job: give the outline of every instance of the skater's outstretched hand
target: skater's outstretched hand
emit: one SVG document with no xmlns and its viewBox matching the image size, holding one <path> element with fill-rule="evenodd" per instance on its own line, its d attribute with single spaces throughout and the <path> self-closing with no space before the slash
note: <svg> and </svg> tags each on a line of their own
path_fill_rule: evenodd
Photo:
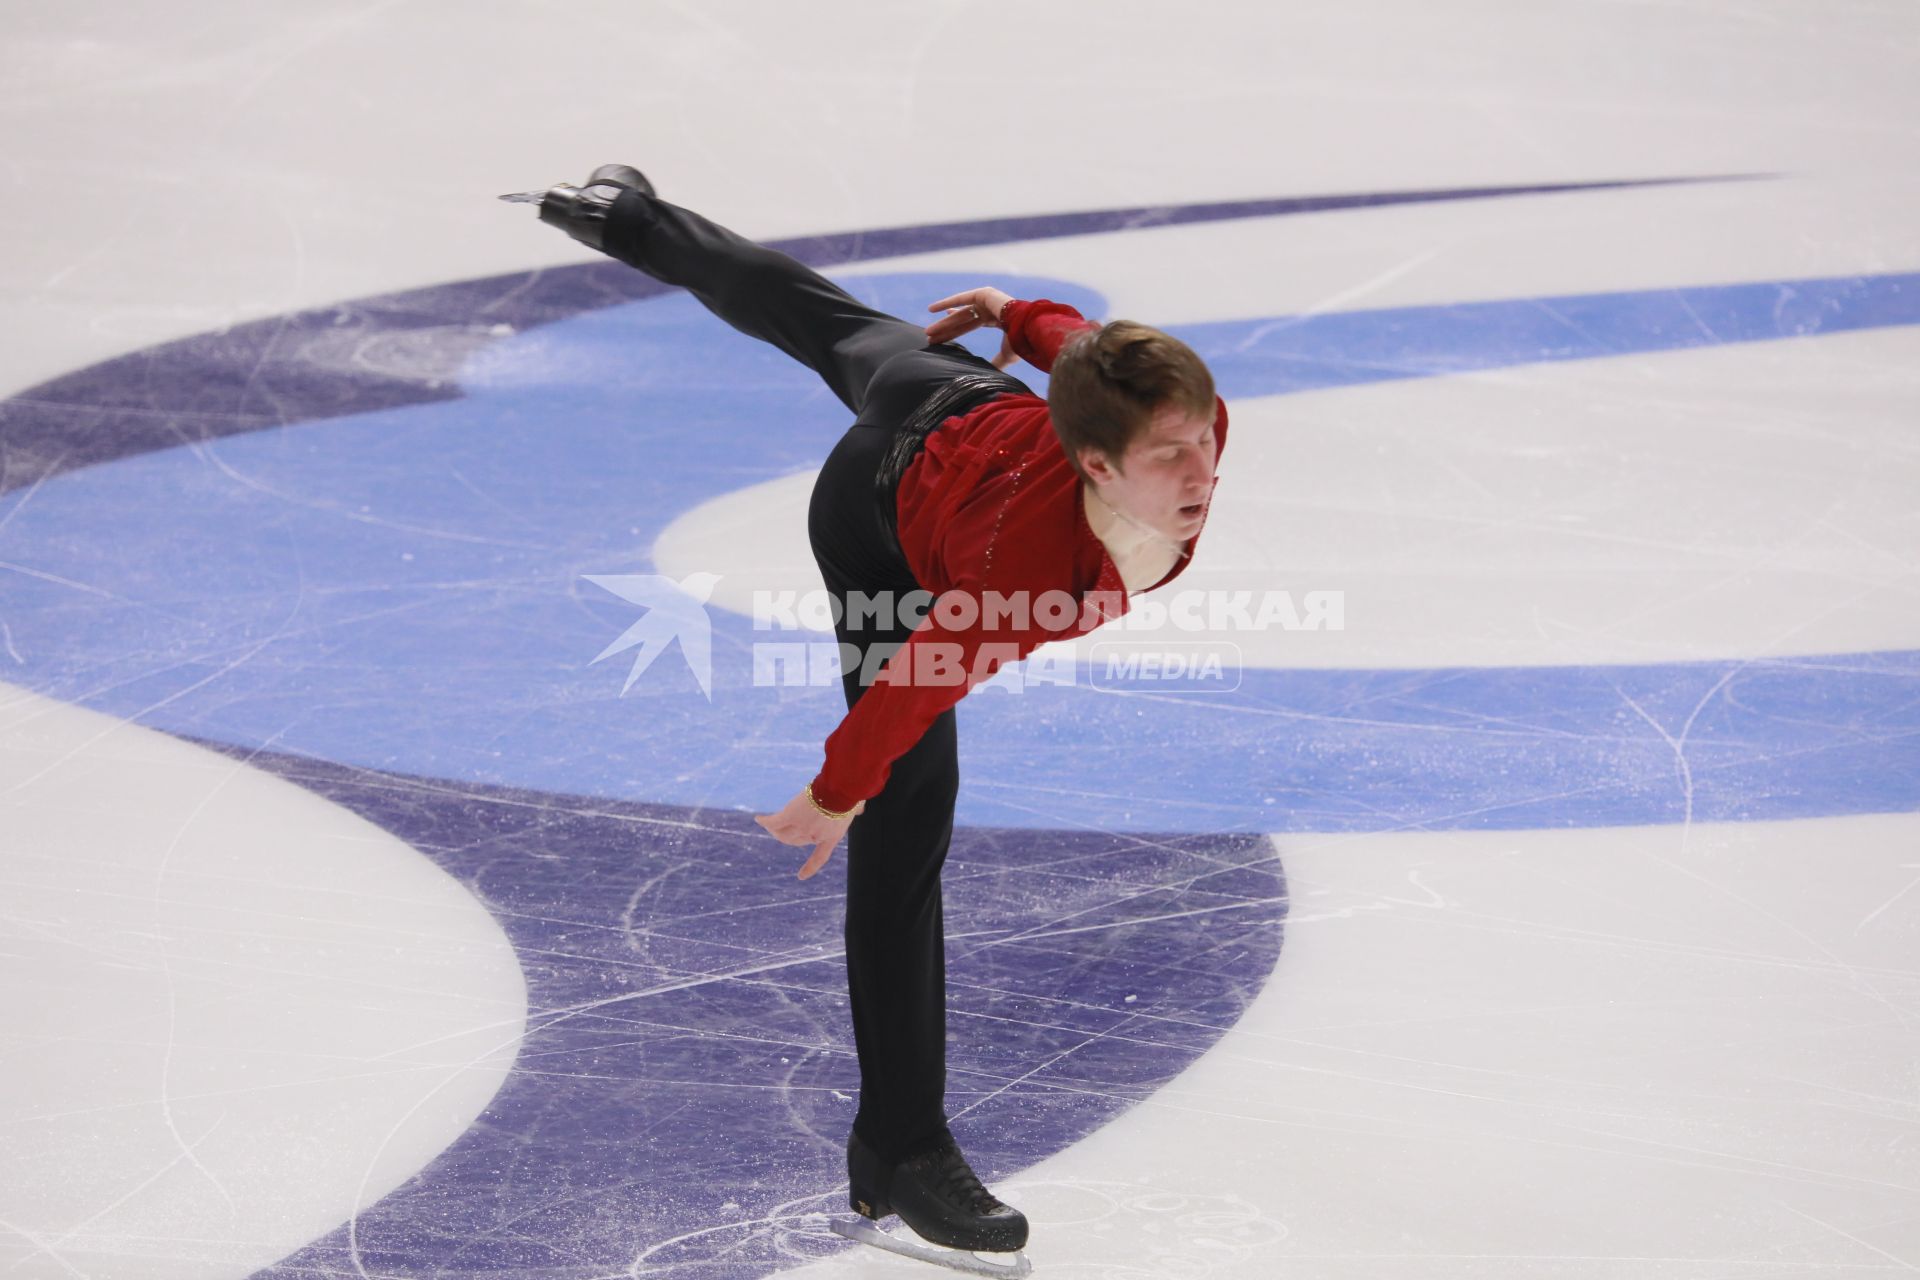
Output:
<svg viewBox="0 0 1920 1280">
<path fill-rule="evenodd" d="M 929 339 L 936 343 L 949 342 L 984 325 L 999 326 L 1003 308 L 1012 300 L 1011 295 L 991 287 L 979 287 L 930 304 L 928 311 L 947 311 L 945 316 L 925 327 Z M 990 361 L 996 368 L 1005 369 L 1018 359 L 1008 335 L 1003 338 L 1000 352 Z"/>
<path fill-rule="evenodd" d="M 825 866 L 854 817 L 864 810 L 866 802 L 861 800 L 843 818 L 829 819 L 816 808 L 803 788 L 778 814 L 755 815 L 755 821 L 786 845 L 814 845 L 813 852 L 797 874 L 799 879 L 808 879 Z"/>
</svg>

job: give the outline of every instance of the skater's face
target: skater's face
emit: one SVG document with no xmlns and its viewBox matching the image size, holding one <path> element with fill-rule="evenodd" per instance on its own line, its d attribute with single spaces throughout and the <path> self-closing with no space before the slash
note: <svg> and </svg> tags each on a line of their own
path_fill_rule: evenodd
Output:
<svg viewBox="0 0 1920 1280">
<path fill-rule="evenodd" d="M 1082 460 L 1102 499 L 1135 521 L 1179 542 L 1196 536 L 1205 521 L 1214 481 L 1216 442 L 1212 415 L 1199 416 L 1173 404 L 1156 410 L 1149 428 L 1132 441 L 1116 468 L 1103 455 L 1088 453 Z"/>
</svg>

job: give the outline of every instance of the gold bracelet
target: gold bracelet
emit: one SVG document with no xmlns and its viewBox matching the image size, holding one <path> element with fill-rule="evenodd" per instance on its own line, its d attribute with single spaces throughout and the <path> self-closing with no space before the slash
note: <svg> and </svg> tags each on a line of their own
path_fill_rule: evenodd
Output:
<svg viewBox="0 0 1920 1280">
<path fill-rule="evenodd" d="M 828 819 L 837 821 L 847 817 L 854 811 L 851 809 L 840 812 L 835 812 L 822 805 L 814 795 L 810 781 L 806 786 L 804 793 L 807 799 L 817 812 Z"/>
</svg>

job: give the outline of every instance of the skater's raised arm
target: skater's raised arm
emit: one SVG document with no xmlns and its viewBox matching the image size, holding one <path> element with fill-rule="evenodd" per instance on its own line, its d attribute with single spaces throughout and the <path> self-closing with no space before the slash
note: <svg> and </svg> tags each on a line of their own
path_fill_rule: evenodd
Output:
<svg viewBox="0 0 1920 1280">
<path fill-rule="evenodd" d="M 1024 300 L 1014 299 L 1001 309 L 1000 319 L 1007 336 L 1007 342 L 1019 356 L 1045 372 L 1051 373 L 1054 362 L 1066 342 L 1079 333 L 1097 331 L 1102 326 L 1088 319 L 1073 306 L 1044 299 Z"/>
<path fill-rule="evenodd" d="M 929 339 L 937 344 L 949 342 L 984 325 L 999 327 L 1003 308 L 1012 300 L 1011 296 L 996 288 L 980 287 L 941 300 L 929 305 L 928 311 L 946 310 L 946 315 L 925 327 Z M 990 362 L 997 368 L 1006 369 L 1018 358 L 1009 336 L 1003 339 L 1001 350 Z"/>
<path fill-rule="evenodd" d="M 988 324 L 1005 330 L 1001 351 L 992 361 L 996 368 L 1006 368 L 1020 357 L 1049 373 L 1063 343 L 1077 333 L 1101 327 L 1071 306 L 1045 299 L 1019 300 L 990 285 L 962 292 L 930 304 L 929 311 L 945 310 L 947 314 L 925 328 L 933 342 L 947 342 Z"/>
</svg>

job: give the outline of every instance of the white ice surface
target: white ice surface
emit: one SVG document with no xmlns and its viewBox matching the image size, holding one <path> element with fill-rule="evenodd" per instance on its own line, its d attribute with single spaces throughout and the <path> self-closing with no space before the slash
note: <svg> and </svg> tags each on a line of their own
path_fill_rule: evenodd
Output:
<svg viewBox="0 0 1920 1280">
<path fill-rule="evenodd" d="M 1851 244 L 1863 268 L 1912 262 L 1914 185 L 1914 68 L 1920 8 L 1871 0 L 1668 3 L 1631 0 L 1467 0 L 1439 7 L 1406 0 L 1186 6 L 1107 0 L 1092 27 L 1082 7 L 1001 0 L 844 0 L 830 9 L 757 0 L 647 6 L 581 0 L 554 14 L 429 0 L 263 8 L 246 0 L 192 0 L 156 7 L 73 0 L 58 6 L 14 7 L 0 23 L 0 191 L 0 392 L 144 345 L 298 307 L 587 256 L 493 196 L 579 176 L 614 157 L 643 165 L 667 194 L 756 238 L 949 219 L 1200 200 L 1709 173 L 1782 171 L 1849 196 L 1815 221 L 1725 197 L 1731 225 L 1636 229 L 1632 256 L 1687 266 L 1752 220 L 1784 257 L 1804 245 Z M 1370 271 L 1318 270 L 1333 292 L 1364 284 L 1387 265 L 1441 247 L 1422 240 Z M 1498 248 L 1513 207 L 1459 215 Z M 1183 264 L 1186 277 L 1206 281 L 1235 269 L 1212 254 Z M 1587 247 L 1543 247 L 1556 259 L 1589 254 Z"/>
<path fill-rule="evenodd" d="M 1546 832 L 1294 836 L 1277 841 L 1292 895 L 1284 950 L 1270 985 L 1208 1054 L 1124 1117 L 998 1189 L 1036 1222 L 1028 1254 L 1047 1280 L 1268 1280 L 1526 1280 L 1533 1277 L 1845 1277 L 1903 1273 L 1920 1264 L 1920 1107 L 1920 918 L 1913 909 L 1920 867 L 1911 817 Z M 889 1258 L 858 1253 L 787 1273 L 799 1280 L 910 1275 Z"/>
<path fill-rule="evenodd" d="M 1343 629 L 1235 626 L 1223 611 L 1220 628 L 1122 623 L 1081 642 L 1164 649 L 1168 644 L 1231 642 L 1248 665 L 1274 668 L 1564 665 L 1758 657 L 1920 648 L 1920 442 L 1913 434 L 1920 397 L 1920 328 L 1895 329 L 1554 364 L 1233 401 L 1230 439 L 1200 556 L 1177 582 L 1141 597 L 1201 617 L 1251 584 L 1269 584 L 1303 606 L 1310 591 L 1341 594 Z M 818 592 L 822 585 L 803 538 L 812 472 L 783 477 L 705 502 L 669 525 L 652 550 L 663 574 L 719 573 L 712 603 L 752 616 L 756 593 Z"/>
<path fill-rule="evenodd" d="M 582 0 L 561 12 L 449 3 L 264 6 L 233 0 L 140 6 L 73 0 L 0 17 L 0 393 L 156 342 L 326 302 L 588 256 L 491 196 L 634 160 L 672 197 L 756 236 L 1195 200 L 1706 173 L 1783 172 L 1779 182 L 1353 213 L 1151 232 L 1116 259 L 1092 237 L 873 265 L 1064 275 L 1105 289 L 1117 313 L 1168 323 L 1307 310 L 1899 270 L 1918 264 L 1920 7 L 1881 2 L 1583 0 L 1099 6 L 948 0 L 803 6 L 747 0 L 649 6 Z M 1207 1275 L 1316 1277 L 1885 1275 L 1918 1269 L 1914 966 L 1920 852 L 1911 816 L 1717 829 L 1290 838 L 1280 847 L 1298 896 L 1278 974 L 1239 1028 L 1156 1099 L 1005 1189 L 1041 1223 L 1033 1253 L 1048 1277 Z M 387 838 L 235 763 L 3 692 L 0 948 L 9 1036 L 0 1064 L 0 1240 L 45 1242 L 95 1275 L 216 1277 L 337 1224 L 354 1202 L 457 1133 L 501 1069 L 484 1036 L 383 1059 L 403 1045 L 519 1017 L 510 960 L 457 888 Z M 1436 567 L 1462 591 L 1430 598 L 1437 640 L 1400 634 L 1408 612 L 1352 609 L 1338 654 L 1299 632 L 1296 664 L 1618 660 L 1911 645 L 1912 506 L 1913 347 L 1888 333 L 1322 393 L 1272 402 L 1287 453 L 1272 481 L 1329 495 L 1311 514 L 1273 502 L 1288 538 L 1217 520 L 1195 579 L 1232 555 L 1342 573 L 1357 599 L 1411 605 Z M 230 1052 L 261 1006 L 280 1009 L 292 997 L 375 1037 L 360 1058 Z M 1518 451 L 1575 428 L 1681 452 L 1691 473 L 1581 452 L 1591 492 Z M 1533 568 L 1634 566 L 1652 616 L 1620 618 Z M 417 983 L 335 983 L 388 965 L 429 913 Z M 236 926 L 281 886 L 308 891 L 299 910 Z M 1236 457 L 1257 456 L 1265 407 L 1246 406 Z M 844 1259 L 842 1273 L 921 1275 L 893 1259 Z M 449 1011 L 446 992 L 478 975 L 497 992 Z M 43 1250 L 1 1275 L 73 1275 Z M 1227 475 L 1221 497 L 1254 505 L 1269 491 Z M 333 1204 L 276 1199 L 315 1176 Z M 247 1064 L 246 1090 L 215 1074 L 208 1056 Z M 1331 476 L 1370 440 L 1387 461 Z M 319 839 L 330 860 L 288 863 Z"/>
<path fill-rule="evenodd" d="M 376 1202 L 465 1131 L 507 1076 L 525 1020 L 525 988 L 516 956 L 497 923 L 460 884 L 399 839 L 315 795 L 239 761 L 139 727 L 0 685 L 0 1074 L 0 1276 L 85 1276 L 95 1280 L 221 1280 L 248 1275 Z"/>
</svg>

